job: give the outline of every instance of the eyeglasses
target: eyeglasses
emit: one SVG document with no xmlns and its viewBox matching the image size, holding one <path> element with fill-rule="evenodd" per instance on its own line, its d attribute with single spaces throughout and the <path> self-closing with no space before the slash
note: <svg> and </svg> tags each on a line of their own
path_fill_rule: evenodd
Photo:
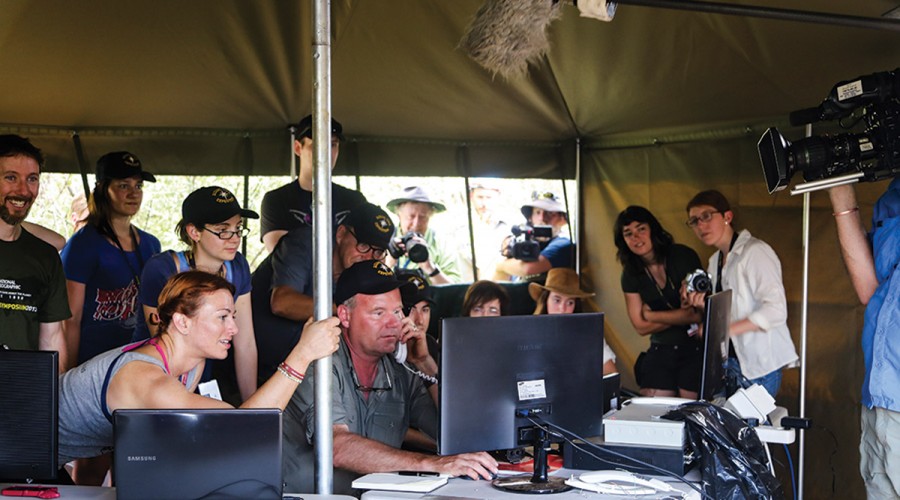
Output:
<svg viewBox="0 0 900 500">
<path fill-rule="evenodd" d="M 384 257 L 386 253 L 386 249 L 376 247 L 371 245 L 367 243 L 360 242 L 354 231 L 348 227 L 348 231 L 356 240 L 356 250 L 361 253 L 367 253 L 371 252 L 375 260 L 380 260 Z"/>
<path fill-rule="evenodd" d="M 687 226 L 692 227 L 696 227 L 700 222 L 707 223 L 711 221 L 714 214 L 718 214 L 722 212 L 716 211 L 704 211 L 697 216 L 691 217 L 685 222 Z"/>
<path fill-rule="evenodd" d="M 364 393 L 379 392 L 384 392 L 392 390 L 392 382 L 384 360 L 384 355 L 381 359 L 382 366 L 382 370 L 385 375 L 387 382 L 386 387 L 375 387 L 363 386 L 360 382 L 351 358 L 349 361 L 351 374 L 356 390 Z"/>
<path fill-rule="evenodd" d="M 204 226 L 203 229 L 215 235 L 222 240 L 228 240 L 236 236 L 243 238 L 250 234 L 250 228 L 240 228 L 234 231 L 230 230 L 226 230 L 218 232 L 212 230 Z"/>
</svg>

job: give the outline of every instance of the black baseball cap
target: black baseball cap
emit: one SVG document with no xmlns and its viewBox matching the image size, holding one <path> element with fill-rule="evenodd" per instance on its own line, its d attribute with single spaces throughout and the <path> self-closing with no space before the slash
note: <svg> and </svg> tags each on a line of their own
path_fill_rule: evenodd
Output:
<svg viewBox="0 0 900 500">
<path fill-rule="evenodd" d="M 311 113 L 299 121 L 294 127 L 294 136 L 296 140 L 303 137 L 313 138 L 313 119 Z M 345 141 L 345 137 L 342 135 L 343 128 L 340 122 L 332 118 L 331 123 L 332 134 L 338 137 L 341 141 Z"/>
<path fill-rule="evenodd" d="M 350 298 L 358 294 L 373 295 L 379 295 L 400 288 L 401 296 L 406 293 L 405 288 L 414 287 L 409 283 L 398 280 L 392 270 L 382 262 L 377 260 L 368 260 L 355 263 L 343 271 L 338 279 L 333 298 L 335 304 L 342 304 Z"/>
<path fill-rule="evenodd" d="M 425 301 L 432 305 L 436 304 L 432 297 L 432 289 L 426 280 L 417 273 L 399 274 L 398 279 L 412 285 L 407 287 L 402 290 L 402 297 L 404 309 L 408 310 L 420 302 Z"/>
<path fill-rule="evenodd" d="M 225 221 L 236 215 L 247 218 L 258 219 L 259 215 L 252 210 L 242 209 L 233 193 L 224 188 L 216 186 L 209 186 L 197 189 L 188 195 L 182 203 L 182 218 L 185 223 L 191 223 L 198 226 Z"/>
<path fill-rule="evenodd" d="M 138 176 L 145 181 L 150 182 L 156 182 L 155 176 L 151 173 L 143 170 L 140 160 L 133 154 L 126 151 L 109 152 L 104 155 L 97 161 L 96 172 L 96 181 L 101 182 L 107 179 L 123 179 L 135 176 Z"/>
<path fill-rule="evenodd" d="M 387 249 L 395 231 L 395 227 L 391 219 L 385 211 L 376 205 L 367 202 L 353 208 L 347 216 L 341 221 L 341 225 L 350 226 L 358 242 L 382 249 Z"/>
</svg>

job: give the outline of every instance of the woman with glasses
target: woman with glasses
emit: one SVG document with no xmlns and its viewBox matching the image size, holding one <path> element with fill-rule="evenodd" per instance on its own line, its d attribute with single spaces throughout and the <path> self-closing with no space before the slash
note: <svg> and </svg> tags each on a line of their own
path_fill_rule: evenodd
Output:
<svg viewBox="0 0 900 500">
<path fill-rule="evenodd" d="M 59 464 L 82 457 L 108 456 L 113 444 L 112 412 L 119 409 L 228 409 L 228 403 L 195 394 L 206 359 L 224 359 L 232 346 L 245 332 L 239 331 L 238 314 L 233 298 L 237 292 L 233 284 L 218 275 L 197 271 L 186 271 L 169 279 L 159 295 L 158 314 L 158 334 L 149 340 L 113 349 L 95 357 L 76 370 L 70 370 L 60 377 L 59 418 Z M 305 377 L 309 365 L 315 360 L 334 353 L 339 345 L 340 331 L 337 318 L 333 317 L 316 322 L 309 321 L 304 325 L 302 338 L 288 350 L 277 372 L 239 406 L 243 408 L 284 408 Z"/>
<path fill-rule="evenodd" d="M 67 294 L 72 317 L 65 321 L 65 334 L 70 367 L 81 364 L 96 355 L 130 342 L 140 311 L 138 296 L 141 272 L 145 264 L 161 248 L 158 239 L 134 226 L 131 221 L 141 208 L 144 182 L 155 182 L 155 178 L 151 173 L 144 171 L 137 157 L 127 152 L 113 152 L 103 156 L 97 161 L 96 182 L 90 196 L 87 223 L 71 237 L 60 254 L 67 280 Z M 109 467 L 109 461 L 80 461 L 75 464 L 74 478 L 78 485 L 101 485 Z"/>
<path fill-rule="evenodd" d="M 614 239 L 617 249 L 617 257 L 623 267 L 621 283 L 628 315 L 637 333 L 642 336 L 650 336 L 651 343 L 647 352 L 640 355 L 635 366 L 635 377 L 644 396 L 677 396 L 696 400 L 700 386 L 703 357 L 702 342 L 690 325 L 700 322 L 700 316 L 694 308 L 682 302 L 680 292 L 682 282 L 688 274 L 702 266 L 698 254 L 688 247 L 675 243 L 671 234 L 664 229 L 654 215 L 644 207 L 630 205 L 618 215 L 614 228 Z"/>
<path fill-rule="evenodd" d="M 248 398 L 257 389 L 257 354 L 250 299 L 250 266 L 239 250 L 243 238 L 249 231 L 244 225 L 244 218 L 259 218 L 256 212 L 242 208 L 232 193 L 223 187 L 211 186 L 198 189 L 188 195 L 182 205 L 182 217 L 176 230 L 181 240 L 190 248 L 186 251 L 170 250 L 159 254 L 150 259 L 143 271 L 140 295 L 143 306 L 142 325 L 135 333 L 134 342 L 156 336 L 159 321 L 157 311 L 159 295 L 168 279 L 174 274 L 190 270 L 199 270 L 223 277 L 235 287 L 234 299 L 237 325 L 242 335 L 235 337 L 233 354 L 224 360 L 212 364 L 212 370 L 205 370 L 203 381 L 215 378 L 224 400 L 237 404 Z"/>
<path fill-rule="evenodd" d="M 480 280 L 473 283 L 467 290 L 464 297 L 460 315 L 463 317 L 486 317 L 501 316 L 509 314 L 508 310 L 510 301 L 509 294 L 503 286 L 488 280 Z"/>
<path fill-rule="evenodd" d="M 746 229 L 737 232 L 734 226 L 734 214 L 726 197 L 715 189 L 698 193 L 687 205 L 688 224 L 701 242 L 718 250 L 710 257 L 708 268 L 715 291 L 732 290 L 731 323 L 729 331 L 729 357 L 725 365 L 729 372 L 742 375 L 751 382 L 761 384 L 774 398 L 780 387 L 783 367 L 794 364 L 798 357 L 787 326 L 787 307 L 780 261 L 770 245 L 752 236 Z M 688 301 L 699 307 L 703 306 L 703 295 L 695 293 L 687 296 Z"/>
</svg>

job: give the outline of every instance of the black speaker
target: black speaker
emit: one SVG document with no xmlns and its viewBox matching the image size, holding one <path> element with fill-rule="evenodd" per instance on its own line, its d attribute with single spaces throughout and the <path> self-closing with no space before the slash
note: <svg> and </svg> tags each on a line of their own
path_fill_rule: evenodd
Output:
<svg viewBox="0 0 900 500">
<path fill-rule="evenodd" d="M 0 481 L 31 479 L 38 480 L 53 480 L 57 478 L 58 464 L 58 353 L 54 351 L 25 351 L 0 349 L 0 440 Z"/>
</svg>

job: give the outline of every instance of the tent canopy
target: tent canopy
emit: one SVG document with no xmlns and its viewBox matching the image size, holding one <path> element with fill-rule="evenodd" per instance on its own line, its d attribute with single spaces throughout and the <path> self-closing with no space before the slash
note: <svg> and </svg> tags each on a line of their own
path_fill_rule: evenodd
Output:
<svg viewBox="0 0 900 500">
<path fill-rule="evenodd" d="M 579 17 L 576 7 L 564 4 L 562 18 L 549 25 L 550 52 L 521 79 L 494 78 L 457 47 L 462 34 L 483 0 L 336 0 L 332 2 L 333 111 L 353 140 L 339 167 L 343 173 L 402 174 L 411 168 L 433 175 L 461 174 L 572 177 L 573 138 L 606 148 L 669 137 L 730 134 L 784 117 L 789 111 L 817 104 L 836 81 L 898 66 L 898 31 L 872 30 L 622 5 L 611 24 Z M 311 2 L 230 0 L 127 2 L 100 0 L 61 3 L 48 0 L 8 0 L 0 17 L 0 66 L 6 69 L 0 88 L 4 103 L 0 115 L 4 129 L 39 136 L 50 157 L 47 169 L 69 171 L 77 168 L 70 135 L 79 132 L 89 163 L 109 149 L 130 149 L 163 174 L 178 172 L 284 174 L 290 161 L 286 126 L 310 112 L 312 91 Z M 791 3 L 791 8 L 876 18 L 897 5 L 895 0 L 836 1 L 804 0 Z M 779 6 L 774 0 L 741 1 L 734 4 Z"/>
</svg>

